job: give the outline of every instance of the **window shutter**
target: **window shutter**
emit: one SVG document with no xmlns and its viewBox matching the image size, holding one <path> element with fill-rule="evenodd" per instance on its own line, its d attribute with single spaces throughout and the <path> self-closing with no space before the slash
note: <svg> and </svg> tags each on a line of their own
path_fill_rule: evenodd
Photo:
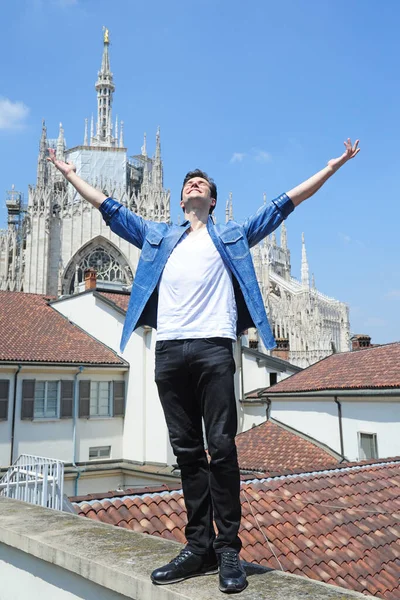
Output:
<svg viewBox="0 0 400 600">
<path fill-rule="evenodd" d="M 113 381 L 113 417 L 120 416 L 124 416 L 125 410 L 125 381 Z"/>
<path fill-rule="evenodd" d="M 72 381 L 61 380 L 61 395 L 60 418 L 72 418 L 73 406 L 73 398 L 74 382 Z"/>
<path fill-rule="evenodd" d="M 90 381 L 86 380 L 87 381 L 79 381 L 79 417 L 84 417 L 88 418 L 90 415 Z"/>
<path fill-rule="evenodd" d="M 22 382 L 22 393 L 21 416 L 21 420 L 28 419 L 32 420 L 34 416 L 34 407 L 35 385 L 35 380 L 30 380 L 24 379 Z"/>
<path fill-rule="evenodd" d="M 8 416 L 8 412 L 9 390 L 9 380 L 0 380 L 0 420 L 7 420 Z"/>
</svg>

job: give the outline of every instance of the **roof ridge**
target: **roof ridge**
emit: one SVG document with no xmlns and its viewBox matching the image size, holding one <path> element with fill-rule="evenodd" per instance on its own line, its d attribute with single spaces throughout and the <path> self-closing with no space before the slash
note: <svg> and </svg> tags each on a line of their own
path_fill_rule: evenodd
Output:
<svg viewBox="0 0 400 600">
<path fill-rule="evenodd" d="M 334 473 L 357 470 L 365 469 L 373 467 L 382 467 L 394 464 L 400 464 L 400 457 L 394 460 L 383 462 L 376 462 L 358 465 L 343 466 L 331 469 L 327 468 L 317 471 L 289 473 L 267 477 L 254 478 L 246 480 L 242 480 L 243 483 L 262 483 L 277 480 L 291 479 L 298 477 L 302 477 L 302 478 L 314 475 L 324 475 Z M 342 464 L 348 464 L 347 462 Z"/>
</svg>

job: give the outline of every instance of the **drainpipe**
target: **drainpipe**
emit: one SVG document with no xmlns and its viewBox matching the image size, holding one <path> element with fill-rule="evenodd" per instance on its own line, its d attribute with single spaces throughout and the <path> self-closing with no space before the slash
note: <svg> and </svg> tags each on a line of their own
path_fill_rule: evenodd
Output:
<svg viewBox="0 0 400 600">
<path fill-rule="evenodd" d="M 13 463 L 14 446 L 15 430 L 16 410 L 17 388 L 17 378 L 22 366 L 18 365 L 17 369 L 14 375 L 14 379 L 13 402 L 13 411 L 12 415 L 11 436 L 10 461 L 10 467 Z"/>
<path fill-rule="evenodd" d="M 75 469 L 77 473 L 75 481 L 75 490 L 74 495 L 77 496 L 78 494 L 78 481 L 81 475 L 81 468 L 80 470 L 76 463 L 77 455 L 77 424 L 78 414 L 79 394 L 78 383 L 79 385 L 78 376 L 84 369 L 84 367 L 80 365 L 77 372 L 74 376 L 73 408 L 73 459 L 72 464 Z"/>
<path fill-rule="evenodd" d="M 243 363 L 243 351 L 242 340 L 242 336 L 239 336 L 239 358 L 240 380 L 240 397 L 241 401 L 244 401 L 245 397 L 244 388 L 244 384 Z"/>
<path fill-rule="evenodd" d="M 342 408 L 341 403 L 337 400 L 337 396 L 334 396 L 334 401 L 337 405 L 338 409 L 339 432 L 340 438 L 340 453 L 344 459 L 344 442 L 343 437 L 342 416 Z"/>
</svg>

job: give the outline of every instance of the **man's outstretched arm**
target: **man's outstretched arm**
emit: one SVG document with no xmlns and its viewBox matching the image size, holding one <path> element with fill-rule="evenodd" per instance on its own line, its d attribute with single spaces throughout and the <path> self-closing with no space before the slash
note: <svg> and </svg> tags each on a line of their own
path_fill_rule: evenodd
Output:
<svg viewBox="0 0 400 600">
<path fill-rule="evenodd" d="M 148 226 L 147 221 L 118 202 L 106 196 L 106 195 L 89 184 L 77 175 L 75 165 L 57 159 L 54 149 L 49 149 L 49 155 L 48 159 L 64 176 L 73 186 L 81 196 L 101 212 L 104 219 L 114 233 L 141 249 L 146 235 Z"/>
<path fill-rule="evenodd" d="M 100 208 L 100 206 L 107 197 L 106 195 L 93 187 L 76 174 L 76 166 L 71 163 L 58 160 L 54 149 L 49 148 L 49 156 L 47 160 L 53 163 L 56 168 L 62 173 L 67 181 L 71 183 L 80 195 L 82 197 L 90 203 L 96 208 Z"/>
<path fill-rule="evenodd" d="M 345 148 L 345 152 L 339 157 L 335 159 L 331 159 L 328 163 L 326 167 L 299 185 L 287 192 L 287 196 L 291 199 L 295 207 L 299 205 L 303 201 L 307 199 L 317 192 L 326 181 L 342 166 L 357 155 L 361 148 L 358 148 L 359 140 L 357 140 L 353 146 L 349 137 L 348 140 L 344 142 Z"/>
<path fill-rule="evenodd" d="M 358 139 L 353 146 L 349 138 L 345 143 L 345 151 L 340 157 L 330 160 L 325 168 L 304 182 L 260 208 L 255 215 L 248 218 L 243 225 L 246 235 L 250 247 L 254 246 L 276 229 L 281 223 L 293 210 L 297 206 L 303 201 L 315 194 L 326 181 L 342 166 L 349 160 L 357 155 L 359 151 L 358 144 Z"/>
</svg>

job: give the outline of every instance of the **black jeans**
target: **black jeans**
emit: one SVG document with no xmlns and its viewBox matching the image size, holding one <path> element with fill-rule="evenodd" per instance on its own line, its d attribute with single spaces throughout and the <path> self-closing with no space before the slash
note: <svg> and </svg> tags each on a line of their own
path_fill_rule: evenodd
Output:
<svg viewBox="0 0 400 600">
<path fill-rule="evenodd" d="M 232 340 L 224 338 L 209 338 L 165 341 L 156 342 L 156 358 L 155 377 L 169 432 L 170 441 L 180 469 L 188 520 L 185 532 L 189 550 L 198 554 L 208 553 L 214 547 L 216 552 L 229 548 L 240 551 L 241 543 L 238 533 L 241 517 L 240 494 L 240 478 L 235 441 L 237 429 L 237 417 L 233 378 L 235 369 L 232 347 Z M 211 459 L 209 464 L 204 447 L 202 425 L 203 417 L 209 454 Z M 213 518 L 217 526 L 218 536 L 214 532 Z"/>
</svg>

